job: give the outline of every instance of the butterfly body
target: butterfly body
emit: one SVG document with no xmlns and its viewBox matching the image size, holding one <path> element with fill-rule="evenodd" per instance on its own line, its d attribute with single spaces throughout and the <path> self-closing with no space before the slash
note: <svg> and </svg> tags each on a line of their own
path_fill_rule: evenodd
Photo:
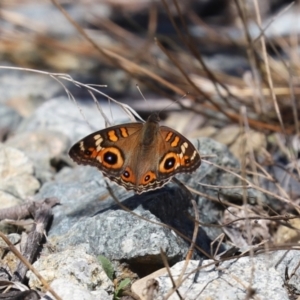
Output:
<svg viewBox="0 0 300 300">
<path fill-rule="evenodd" d="M 201 164 L 200 155 L 191 142 L 174 130 L 168 127 L 159 125 L 159 119 L 156 114 L 152 114 L 145 123 L 132 123 L 116 125 L 93 133 L 73 145 L 69 152 L 70 157 L 79 164 L 96 166 L 106 176 L 128 190 L 133 190 L 139 194 L 146 191 L 156 189 L 161 187 L 168 182 L 176 173 L 187 173 L 195 171 Z"/>
</svg>

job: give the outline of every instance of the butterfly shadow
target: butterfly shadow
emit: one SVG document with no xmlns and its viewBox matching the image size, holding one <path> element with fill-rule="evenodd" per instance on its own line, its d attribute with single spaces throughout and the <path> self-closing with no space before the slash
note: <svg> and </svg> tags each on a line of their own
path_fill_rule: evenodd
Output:
<svg viewBox="0 0 300 300">
<path fill-rule="evenodd" d="M 190 245 L 193 235 L 195 225 L 194 218 L 193 207 L 191 201 L 191 193 L 182 188 L 182 186 L 177 186 L 173 185 L 172 187 L 167 186 L 157 190 L 147 192 L 140 195 L 137 194 L 132 196 L 121 202 L 121 204 L 116 203 L 110 207 L 97 212 L 96 214 L 102 213 L 108 210 L 117 210 L 126 208 L 127 211 L 132 211 L 141 205 L 144 210 L 149 211 L 163 223 L 175 231 L 180 233 L 186 243 Z M 212 241 L 204 230 L 200 225 L 195 243 L 197 247 L 203 250 L 195 249 L 192 259 L 209 258 L 212 250 L 214 254 L 223 252 L 226 249 L 221 245 L 217 250 L 217 247 L 211 247 Z M 209 255 L 205 255 L 206 252 Z"/>
</svg>

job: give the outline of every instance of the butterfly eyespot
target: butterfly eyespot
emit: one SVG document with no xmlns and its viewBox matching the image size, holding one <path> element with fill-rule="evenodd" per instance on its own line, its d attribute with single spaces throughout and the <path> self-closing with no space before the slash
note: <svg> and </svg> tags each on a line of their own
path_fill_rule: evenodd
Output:
<svg viewBox="0 0 300 300">
<path fill-rule="evenodd" d="M 130 177 L 130 173 L 127 171 L 126 170 L 123 174 L 123 175 L 125 178 L 129 178 Z"/>
<path fill-rule="evenodd" d="M 139 182 L 139 184 L 144 186 L 149 184 L 150 182 L 154 182 L 156 179 L 156 174 L 152 171 L 148 171 L 147 173 L 143 175 L 143 177 Z"/>
<path fill-rule="evenodd" d="M 86 156 L 90 156 L 92 152 L 89 150 L 85 150 L 84 153 Z"/>
<path fill-rule="evenodd" d="M 107 151 L 104 155 L 104 161 L 108 164 L 112 165 L 116 164 L 118 160 L 118 156 L 114 153 L 108 151 L 108 153 Z"/>
<path fill-rule="evenodd" d="M 186 165 L 190 164 L 191 161 L 190 158 L 187 158 L 184 160 L 185 164 L 188 164 Z"/>
<path fill-rule="evenodd" d="M 169 157 L 171 158 L 166 159 L 164 165 L 164 167 L 166 170 L 171 169 L 174 167 L 175 163 L 175 158 L 173 157 Z"/>
</svg>

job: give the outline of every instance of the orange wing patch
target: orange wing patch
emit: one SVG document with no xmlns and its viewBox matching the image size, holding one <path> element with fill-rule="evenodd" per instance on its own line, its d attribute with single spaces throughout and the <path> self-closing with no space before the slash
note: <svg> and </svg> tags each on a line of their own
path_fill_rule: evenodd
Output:
<svg viewBox="0 0 300 300">
<path fill-rule="evenodd" d="M 118 137 L 116 134 L 116 131 L 114 130 L 109 130 L 107 134 L 110 141 L 114 142 L 118 141 L 119 138 Z"/>
<path fill-rule="evenodd" d="M 128 132 L 126 128 L 125 127 L 121 127 L 120 130 L 121 135 L 123 138 L 128 137 Z"/>
<path fill-rule="evenodd" d="M 170 141 L 173 135 L 173 133 L 171 132 L 169 132 L 166 137 L 165 140 L 166 142 Z"/>
<path fill-rule="evenodd" d="M 180 137 L 178 136 L 176 136 L 172 142 L 171 145 L 173 147 L 177 147 L 180 141 Z"/>
</svg>

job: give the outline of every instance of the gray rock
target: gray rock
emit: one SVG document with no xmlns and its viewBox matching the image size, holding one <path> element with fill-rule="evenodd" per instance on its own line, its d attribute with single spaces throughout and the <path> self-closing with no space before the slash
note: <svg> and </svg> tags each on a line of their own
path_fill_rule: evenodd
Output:
<svg viewBox="0 0 300 300">
<path fill-rule="evenodd" d="M 1 207 L 3 203 L 12 199 L 12 197 L 19 199 L 24 199 L 28 196 L 34 195 L 39 188 L 40 184 L 34 176 L 34 168 L 32 163 L 28 157 L 22 152 L 14 148 L 10 147 L 0 144 L 0 188 L 2 192 L 2 196 L 0 206 Z"/>
<path fill-rule="evenodd" d="M 104 290 L 108 292 L 113 292 L 113 284 L 104 271 L 101 265 L 95 257 L 88 254 L 86 254 L 84 247 L 76 247 L 76 249 L 71 249 L 56 253 L 41 256 L 33 265 L 40 273 L 49 284 L 56 279 L 63 279 L 69 282 L 77 285 L 81 288 L 86 290 L 93 291 Z M 30 271 L 28 271 L 27 276 L 29 280 L 29 287 L 37 289 L 41 289 L 42 287 L 40 282 L 34 274 Z"/>
<path fill-rule="evenodd" d="M 12 133 L 17 127 L 20 122 L 21 122 L 22 118 L 15 110 L 7 106 L 0 103 L 0 141 L 1 141 Z"/>
<path fill-rule="evenodd" d="M 274 160 L 274 161 L 278 162 L 275 165 L 267 167 L 266 171 L 273 176 L 274 182 L 271 181 L 264 178 L 260 179 L 260 186 L 265 189 L 272 192 L 278 190 L 278 185 L 282 187 L 286 191 L 290 194 L 293 199 L 297 199 L 300 195 L 300 186 L 298 178 L 296 174 L 297 174 L 296 167 L 291 169 L 291 164 L 286 166 L 282 162 L 286 158 L 280 157 L 277 153 Z M 265 204 L 270 207 L 276 212 L 281 213 L 283 209 L 286 209 L 286 203 L 272 196 L 268 195 L 267 200 Z"/>
<path fill-rule="evenodd" d="M 15 245 L 16 244 L 20 242 L 21 238 L 20 234 L 14 233 L 7 235 L 7 237 L 11 243 Z M 5 242 L 1 237 L 0 240 L 0 247 L 2 251 L 6 251 L 7 244 Z"/>
<path fill-rule="evenodd" d="M 279 262 L 285 251 L 279 251 L 274 253 L 261 254 L 255 257 L 244 257 L 220 263 L 217 268 L 214 264 L 212 260 L 205 261 L 199 273 L 195 274 L 195 270 L 199 267 L 199 261 L 190 261 L 183 277 L 190 274 L 181 284 L 179 291 L 182 297 L 187 300 L 206 299 L 212 299 L 221 300 L 225 299 L 236 300 L 241 300 L 247 298 L 248 288 L 253 289 L 255 298 L 266 300 L 272 299 L 277 300 L 289 299 L 288 292 L 284 285 L 285 267 L 288 265 L 291 269 L 297 265 L 299 260 L 299 253 L 293 250 L 284 261 Z M 167 274 L 157 277 L 158 289 L 154 299 L 161 299 L 172 289 L 172 284 Z M 185 261 L 175 264 L 171 269 L 171 272 L 175 281 L 177 280 L 183 268 Z M 169 299 L 175 300 L 180 298 L 174 292 Z M 289 262 L 293 258 L 293 263 Z M 297 286 L 299 289 L 299 284 L 297 281 Z M 298 275 L 300 270 L 297 270 Z"/>
<path fill-rule="evenodd" d="M 20 5 L 14 8 L 16 13 L 19 14 L 24 15 L 24 17 L 30 19 L 33 23 L 37 23 L 41 28 L 44 34 L 58 38 L 70 38 L 76 34 L 78 34 L 76 30 L 64 16 L 56 7 L 49 3 L 21 3 Z M 64 7 L 67 12 L 76 22 L 82 26 L 85 24 L 87 15 L 92 11 L 96 13 L 99 17 L 103 17 L 108 18 L 110 14 L 110 10 L 109 6 L 104 3 L 97 3 L 97 5 L 92 3 L 88 5 L 81 3 L 72 3 L 72 5 Z M 10 26 L 14 25 L 9 22 Z M 51 24 L 51 26 L 47 26 L 47 24 Z"/>
<path fill-rule="evenodd" d="M 83 244 L 87 247 L 87 252 L 96 255 L 103 255 L 112 260 L 120 260 L 132 263 L 138 263 L 141 265 L 153 264 L 151 265 L 162 265 L 160 249 L 164 251 L 170 262 L 178 261 L 178 259 L 183 258 L 188 249 L 188 245 L 180 239 L 169 229 L 162 226 L 150 222 L 156 222 L 160 223 L 160 221 L 148 212 L 140 208 L 136 208 L 133 212 L 150 221 L 144 220 L 127 212 L 121 210 L 113 211 L 106 211 L 105 213 L 97 215 L 91 218 L 86 218 L 79 221 L 72 227 L 68 233 L 58 238 L 54 238 L 50 241 L 56 242 L 56 246 L 59 250 L 69 246 L 75 246 Z"/>
<path fill-rule="evenodd" d="M 26 71 L 13 70 L 9 70 L 5 69 L 0 71 L 0 78 L 1 94 L 0 103 L 8 103 L 12 106 L 22 115 L 28 116 L 35 110 L 37 106 L 41 105 L 45 100 L 51 98 L 61 90 L 61 86 L 52 78 L 50 76 L 25 72 Z"/>
<path fill-rule="evenodd" d="M 183 258 L 188 249 L 188 245 L 176 236 L 171 230 L 160 225 L 154 224 L 149 222 L 161 223 L 160 221 L 148 212 L 139 208 L 133 211 L 133 212 L 150 221 L 147 221 L 121 210 L 113 211 L 108 211 L 90 218 L 83 219 L 75 224 L 68 233 L 62 236 L 51 239 L 52 243 L 56 244 L 57 249 L 64 249 L 69 246 L 74 246 L 84 244 L 87 248 L 88 253 L 95 255 L 103 255 L 112 260 L 122 260 L 131 263 L 158 265 L 162 265 L 160 250 L 161 248 L 165 253 L 170 262 L 178 261 L 178 259 Z"/>
<path fill-rule="evenodd" d="M 189 245 L 193 235 L 195 225 L 193 219 L 193 215 L 188 211 L 193 209 L 190 196 L 186 192 L 185 190 L 174 186 L 172 187 L 167 187 L 148 193 L 131 197 L 121 203 L 131 211 L 137 208 L 150 212 L 162 222 L 171 228 L 176 233 L 178 240 L 182 239 Z M 195 250 L 194 255 L 194 259 L 205 256 L 209 256 L 212 250 L 216 250 L 214 246 L 211 248 L 211 240 L 207 235 L 206 231 L 201 226 L 198 230 L 198 234 L 196 238 L 196 243 L 197 247 L 201 248 L 201 251 Z M 119 209 L 119 207 L 116 203 L 111 209 Z M 221 253 L 224 249 L 221 245 L 220 249 Z"/>
<path fill-rule="evenodd" d="M 95 291 L 89 291 L 74 283 L 62 278 L 58 279 L 55 279 L 50 285 L 56 293 L 60 296 L 62 300 L 71 300 L 69 299 L 76 300 L 111 300 L 113 299 L 113 295 L 109 296 L 107 292 L 103 290 Z M 46 296 L 41 299 L 48 300 L 56 300 L 55 299 L 50 292 L 47 292 Z"/>
<path fill-rule="evenodd" d="M 34 111 L 30 118 L 28 118 L 21 123 L 18 129 L 18 132 L 30 132 L 38 130 L 43 130 L 45 129 L 62 133 L 73 143 L 94 131 L 99 130 L 105 127 L 105 123 L 94 102 L 77 103 L 77 105 L 66 97 L 60 97 L 48 101 L 44 103 Z M 119 106 L 103 104 L 101 106 L 105 114 L 108 116 L 112 115 L 119 120 L 128 120 L 128 117 L 125 113 Z"/>
<path fill-rule="evenodd" d="M 0 208 L 2 209 L 12 207 L 23 203 L 23 200 L 13 195 L 8 191 L 4 191 L 0 190 Z M 0 178 L 1 180 L 1 176 Z"/>
<path fill-rule="evenodd" d="M 273 266 L 275 266 L 276 270 L 280 273 L 282 278 L 287 280 L 286 281 L 286 286 L 296 294 L 299 295 L 300 293 L 300 289 L 299 278 L 300 274 L 299 267 L 300 254 L 299 251 L 295 250 L 290 250 L 288 251 L 278 251 L 270 256 L 270 257 L 269 261 L 273 261 Z"/>
<path fill-rule="evenodd" d="M 194 198 L 197 202 L 199 211 L 200 221 L 204 223 L 214 224 L 218 224 L 224 209 L 224 206 L 220 203 L 209 200 L 205 195 L 207 195 L 216 199 L 220 198 L 232 202 L 242 204 L 243 202 L 243 191 L 241 187 L 233 188 L 232 187 L 242 185 L 240 181 L 237 177 L 218 167 L 237 169 L 240 168 L 238 160 L 233 156 L 228 147 L 209 138 L 200 138 L 194 142 L 201 155 L 206 160 L 213 163 L 214 165 L 208 163 L 202 160 L 201 166 L 192 174 L 183 174 L 176 177 L 181 180 L 185 183 L 185 184 L 201 193 L 201 195 L 194 194 Z M 252 200 L 252 203 L 260 202 L 265 202 L 266 198 L 263 193 L 260 192 L 253 189 L 248 189 L 248 198 Z M 221 229 L 210 227 L 203 227 L 203 228 L 211 239 L 214 239 L 222 233 Z M 222 188 L 222 187 L 230 186 L 231 188 Z M 206 184 L 211 186 L 204 186 L 201 184 Z M 206 158 L 205 156 L 211 156 Z"/>
<path fill-rule="evenodd" d="M 35 200 L 41 200 L 48 197 L 55 197 L 59 199 L 61 205 L 55 206 L 53 209 L 54 217 L 52 225 L 50 229 L 49 236 L 56 235 L 60 235 L 67 232 L 73 224 L 74 224 L 84 217 L 91 217 L 99 211 L 107 208 L 114 203 L 113 199 L 107 190 L 105 181 L 102 174 L 95 168 L 85 166 L 79 166 L 73 169 L 66 167 L 59 172 L 58 172 L 53 181 L 45 183 L 40 190 L 39 193 L 35 195 Z M 122 201 L 131 193 L 126 194 L 123 189 L 113 184 L 112 187 L 116 197 Z"/>
<path fill-rule="evenodd" d="M 42 182 L 44 182 L 52 180 L 56 170 L 54 168 L 50 163 L 53 159 L 61 157 L 67 151 L 70 146 L 70 143 L 67 137 L 63 133 L 47 130 L 41 130 L 37 129 L 36 131 L 19 133 L 9 138 L 5 143 L 6 145 L 14 147 L 22 151 L 30 158 L 34 165 L 36 177 Z"/>
</svg>

